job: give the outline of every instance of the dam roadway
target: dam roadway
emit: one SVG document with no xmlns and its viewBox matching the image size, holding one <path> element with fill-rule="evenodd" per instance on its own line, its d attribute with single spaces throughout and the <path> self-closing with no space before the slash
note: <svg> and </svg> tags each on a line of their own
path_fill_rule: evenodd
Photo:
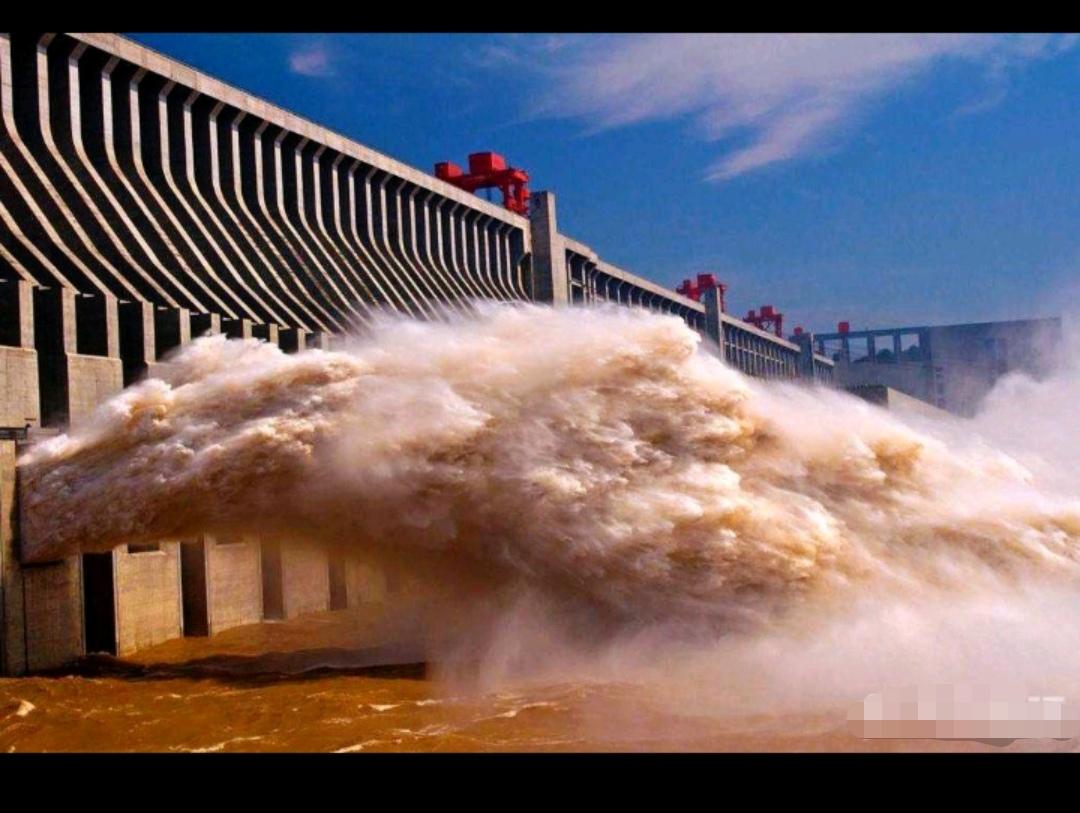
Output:
<svg viewBox="0 0 1080 813">
<path fill-rule="evenodd" d="M 83 425 L 98 405 L 125 387 L 162 369 L 166 354 L 207 332 L 268 341 L 287 352 L 332 347 L 336 337 L 387 311 L 426 320 L 471 310 L 479 300 L 536 302 L 561 307 L 607 302 L 671 314 L 719 345 L 729 363 L 756 377 L 828 380 L 833 363 L 814 352 L 811 335 L 795 344 L 724 313 L 714 289 L 697 302 L 602 260 L 591 248 L 560 231 L 553 192 L 533 193 L 526 218 L 114 34 L 0 34 L 0 596 L 0 674 L 19 674 L 58 666 L 89 652 L 127 653 L 185 635 L 210 635 L 238 625 L 379 601 L 393 585 L 366 562 L 251 536 L 170 540 L 48 562 L 24 561 L 19 541 L 17 453 L 31 439 Z"/>
</svg>

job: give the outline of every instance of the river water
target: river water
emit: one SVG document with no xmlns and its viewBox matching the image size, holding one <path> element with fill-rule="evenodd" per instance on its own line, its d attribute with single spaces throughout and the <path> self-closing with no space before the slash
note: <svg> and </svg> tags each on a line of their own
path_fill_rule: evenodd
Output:
<svg viewBox="0 0 1080 813">
<path fill-rule="evenodd" d="M 368 611 L 313 614 L 286 623 L 266 623 L 233 629 L 213 638 L 175 640 L 124 659 L 90 658 L 63 674 L 0 680 L 0 752 L 139 751 L 174 752 L 295 751 L 358 753 L 388 751 L 966 751 L 1074 751 L 1078 741 L 1021 740 L 1002 746 L 972 741 L 862 739 L 848 732 L 843 704 L 790 713 L 731 714 L 684 707 L 674 709 L 661 686 L 625 681 L 514 681 L 491 689 L 464 688 L 423 664 L 381 665 L 407 654 L 388 647 L 369 646 L 378 614 Z"/>
</svg>

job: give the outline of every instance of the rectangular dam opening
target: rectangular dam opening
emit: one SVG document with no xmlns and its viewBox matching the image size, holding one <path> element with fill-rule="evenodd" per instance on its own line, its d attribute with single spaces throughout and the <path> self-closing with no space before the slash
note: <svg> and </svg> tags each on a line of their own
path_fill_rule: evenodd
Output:
<svg viewBox="0 0 1080 813">
<path fill-rule="evenodd" d="M 196 540 L 187 540 L 181 543 L 181 577 L 183 628 L 184 636 L 208 636 L 210 632 L 207 582 L 207 561 L 205 540 L 200 538 Z"/>
<path fill-rule="evenodd" d="M 112 553 L 82 554 L 85 637 L 85 647 L 87 654 L 102 653 L 113 655 L 117 654 L 114 565 Z"/>
<path fill-rule="evenodd" d="M 284 618 L 284 601 L 281 545 L 279 541 L 273 540 L 263 540 L 260 546 L 263 602 L 263 618 L 270 620 L 280 620 Z"/>
<path fill-rule="evenodd" d="M 329 580 L 329 606 L 331 610 L 339 610 L 348 608 L 348 597 L 346 575 L 346 563 L 343 555 L 339 553 L 331 554 L 328 562 Z"/>
</svg>

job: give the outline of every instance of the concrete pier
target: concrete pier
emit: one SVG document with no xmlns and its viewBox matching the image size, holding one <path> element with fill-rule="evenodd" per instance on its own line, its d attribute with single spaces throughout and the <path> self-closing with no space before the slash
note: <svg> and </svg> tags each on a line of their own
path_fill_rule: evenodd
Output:
<svg viewBox="0 0 1080 813">
<path fill-rule="evenodd" d="M 245 536 L 221 537 L 203 535 L 196 539 L 184 541 L 181 546 L 184 629 L 186 634 L 195 636 L 215 634 L 231 627 L 258 622 L 263 618 L 263 607 L 260 545 L 257 539 Z"/>
<path fill-rule="evenodd" d="M 305 613 L 330 609 L 330 562 L 327 552 L 321 548 L 279 539 L 262 539 L 261 556 L 263 594 L 263 616 L 272 619 L 289 619 Z"/>
<path fill-rule="evenodd" d="M 144 547 L 127 546 L 114 551 L 116 615 L 117 623 L 115 651 L 121 655 L 183 635 L 180 569 L 180 551 L 178 542 L 164 542 Z"/>
</svg>

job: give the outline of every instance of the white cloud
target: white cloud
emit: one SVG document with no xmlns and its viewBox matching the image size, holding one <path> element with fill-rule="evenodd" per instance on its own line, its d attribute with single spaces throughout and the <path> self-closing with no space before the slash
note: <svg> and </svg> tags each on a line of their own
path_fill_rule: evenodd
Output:
<svg viewBox="0 0 1080 813">
<path fill-rule="evenodd" d="M 313 43 L 292 51 L 289 55 L 288 59 L 290 70 L 294 73 L 311 77 L 329 77 L 335 75 L 335 70 L 331 60 L 331 55 L 325 43 Z"/>
<path fill-rule="evenodd" d="M 978 64 L 998 73 L 1024 61 L 1055 56 L 1075 45 L 1075 38 L 1037 35 L 987 35 L 819 34 L 775 35 L 668 34 L 583 36 L 568 37 L 555 49 L 549 40 L 536 44 L 533 53 L 547 82 L 534 111 L 538 115 L 581 119 L 591 131 L 683 116 L 692 117 L 702 138 L 713 142 L 740 135 L 747 143 L 723 153 L 706 172 L 709 179 L 723 180 L 782 161 L 803 157 L 829 145 L 843 128 L 855 123 L 871 102 L 949 59 Z"/>
</svg>

